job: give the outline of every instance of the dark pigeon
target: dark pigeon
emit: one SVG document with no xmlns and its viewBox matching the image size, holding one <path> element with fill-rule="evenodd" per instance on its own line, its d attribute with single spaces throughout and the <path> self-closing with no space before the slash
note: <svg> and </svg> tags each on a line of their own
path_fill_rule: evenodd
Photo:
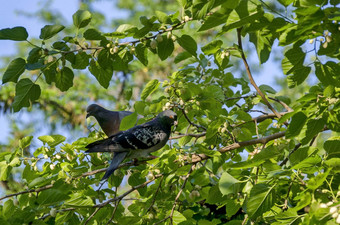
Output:
<svg viewBox="0 0 340 225">
<path fill-rule="evenodd" d="M 123 118 L 133 113 L 129 111 L 111 111 L 104 108 L 96 104 L 92 104 L 87 107 L 87 113 L 86 118 L 91 117 L 89 116 L 94 116 L 98 122 L 100 126 L 106 135 L 109 137 L 119 132 L 120 124 Z"/>
<path fill-rule="evenodd" d="M 107 179 L 118 167 L 125 158 L 132 158 L 145 157 L 149 156 L 149 153 L 156 151 L 163 147 L 169 139 L 172 125 L 177 124 L 177 114 L 169 109 L 158 114 L 156 118 L 146 123 L 134 127 L 128 130 L 120 132 L 105 139 L 94 142 L 86 146 L 87 150 L 86 153 L 97 152 L 110 152 L 114 153 L 113 159 L 102 180 Z"/>
</svg>

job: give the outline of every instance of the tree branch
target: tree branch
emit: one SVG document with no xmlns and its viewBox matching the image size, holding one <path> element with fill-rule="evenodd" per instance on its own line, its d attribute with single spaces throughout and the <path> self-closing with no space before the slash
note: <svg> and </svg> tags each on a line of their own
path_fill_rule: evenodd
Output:
<svg viewBox="0 0 340 225">
<path fill-rule="evenodd" d="M 271 111 L 279 118 L 282 116 L 271 106 L 266 97 L 263 93 L 259 88 L 254 80 L 252 75 L 248 64 L 243 50 L 241 36 L 241 32 L 242 28 L 238 28 L 237 31 L 238 43 L 240 50 L 241 56 L 243 60 L 247 73 L 249 79 L 251 84 L 252 84 L 258 93 L 261 97 L 264 102 Z"/>
</svg>

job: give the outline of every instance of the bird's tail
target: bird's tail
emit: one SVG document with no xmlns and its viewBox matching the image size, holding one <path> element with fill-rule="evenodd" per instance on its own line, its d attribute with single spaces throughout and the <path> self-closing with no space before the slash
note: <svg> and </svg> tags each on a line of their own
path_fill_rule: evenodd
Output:
<svg viewBox="0 0 340 225">
<path fill-rule="evenodd" d="M 108 169 L 107 169 L 105 174 L 101 180 L 104 180 L 110 177 L 111 174 L 117 169 L 120 164 L 125 158 L 128 153 L 129 152 L 121 152 L 117 153 L 114 153 L 114 155 L 111 163 Z"/>
<path fill-rule="evenodd" d="M 96 141 L 87 145 L 86 147 L 88 150 L 87 149 L 86 153 L 97 152 L 110 152 L 110 150 L 109 148 L 111 140 L 109 139 L 104 139 L 102 140 Z"/>
</svg>

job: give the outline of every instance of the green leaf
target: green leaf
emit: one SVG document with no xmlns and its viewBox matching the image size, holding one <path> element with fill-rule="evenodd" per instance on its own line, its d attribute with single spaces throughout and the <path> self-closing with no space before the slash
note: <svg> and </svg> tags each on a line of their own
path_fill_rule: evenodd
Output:
<svg viewBox="0 0 340 225">
<path fill-rule="evenodd" d="M 19 41 L 23 41 L 27 40 L 28 36 L 28 34 L 25 28 L 23 27 L 15 27 L 13 28 L 9 28 L 1 29 L 0 32 L 0 40 L 8 40 Z"/>
<path fill-rule="evenodd" d="M 131 186 L 136 186 L 141 184 L 145 182 L 146 180 L 146 178 L 145 177 L 141 177 L 143 176 L 139 173 L 134 173 L 129 177 L 128 182 L 128 184 Z"/>
<path fill-rule="evenodd" d="M 73 64 L 72 62 L 72 68 L 77 69 L 86 69 L 86 68 L 89 64 L 89 59 L 92 57 L 85 52 L 79 52 L 79 53 L 75 55 L 74 62 Z"/>
<path fill-rule="evenodd" d="M 261 17 L 264 13 L 262 7 L 257 6 L 257 5 L 250 1 L 244 0 L 242 0 L 234 11 L 231 12 L 227 20 L 227 24 L 222 27 L 222 31 L 219 33 L 224 33 L 232 29 L 241 27 L 245 25 L 253 22 Z"/>
<path fill-rule="evenodd" d="M 64 26 L 60 25 L 48 25 L 44 26 L 41 30 L 41 32 L 39 38 L 45 40 L 49 39 L 54 36 L 65 28 Z"/>
<path fill-rule="evenodd" d="M 36 84 L 33 83 L 30 79 L 26 78 L 24 78 L 19 81 L 16 85 L 16 93 L 13 104 L 12 105 L 14 112 L 18 112 L 22 107 L 29 107 L 31 103 L 38 99 L 40 97 L 41 91 L 40 86 Z"/>
<path fill-rule="evenodd" d="M 33 138 L 33 136 L 27 136 L 23 138 L 19 141 L 19 147 L 23 149 L 29 146 L 30 145 Z"/>
<path fill-rule="evenodd" d="M 8 66 L 4 74 L 3 75 L 2 80 L 3 84 L 11 81 L 12 82 L 16 83 L 18 80 L 20 76 L 25 70 L 26 62 L 24 59 L 20 58 L 15 58 L 17 59 L 12 60 Z"/>
<path fill-rule="evenodd" d="M 0 164 L 0 181 L 6 181 L 8 177 L 9 173 L 9 166 L 5 161 L 1 161 Z"/>
<path fill-rule="evenodd" d="M 156 16 L 159 22 L 166 24 L 166 23 L 169 24 L 171 23 L 171 20 L 167 14 L 163 12 L 159 11 L 155 11 Z"/>
<path fill-rule="evenodd" d="M 340 153 L 340 147 L 339 149 L 340 143 L 340 137 L 338 136 L 337 136 L 329 138 L 324 144 L 323 147 L 329 156 L 330 157 L 340 157 L 339 155 Z"/>
<path fill-rule="evenodd" d="M 138 116 L 136 112 L 133 113 L 129 115 L 124 117 L 121 121 L 119 130 L 123 131 L 131 128 L 136 125 L 137 121 L 137 116 Z"/>
<path fill-rule="evenodd" d="M 274 186 L 270 186 L 266 184 L 261 183 L 254 186 L 251 190 L 249 198 L 247 201 L 247 213 L 250 217 L 251 218 L 256 218 L 260 216 L 271 208 L 275 203 L 275 191 Z"/>
<path fill-rule="evenodd" d="M 37 202 L 42 205 L 51 205 L 57 203 L 59 203 L 65 200 L 69 199 L 67 192 L 59 189 L 54 189 L 48 189 L 43 191 L 39 193 L 39 195 L 37 199 Z"/>
<path fill-rule="evenodd" d="M 276 94 L 277 93 L 271 86 L 263 84 L 264 85 L 260 85 L 259 87 L 261 91 L 267 93 Z"/>
<path fill-rule="evenodd" d="M 51 147 L 54 147 L 65 141 L 67 139 L 63 136 L 61 135 L 43 135 L 45 136 L 41 136 L 37 138 L 45 144 L 47 144 Z"/>
<path fill-rule="evenodd" d="M 92 18 L 92 16 L 90 12 L 86 10 L 78 10 L 77 12 L 73 14 L 72 19 L 73 17 L 73 23 L 78 29 L 87 26 L 90 22 Z"/>
<path fill-rule="evenodd" d="M 307 187 L 312 190 L 314 191 L 315 190 L 323 184 L 326 179 L 328 175 L 331 170 L 328 169 L 328 170 L 322 173 L 320 173 L 314 177 L 310 178 L 311 179 L 307 181 Z"/>
<path fill-rule="evenodd" d="M 303 63 L 306 55 L 302 50 L 300 47 L 294 47 L 285 52 L 285 56 L 283 60 L 282 61 L 282 69 L 284 73 L 284 74 L 288 75 L 294 72 L 295 70 L 300 69 L 303 67 Z"/>
<path fill-rule="evenodd" d="M 205 18 L 204 24 L 200 27 L 198 31 L 204 31 L 215 27 L 225 23 L 229 15 L 232 11 L 232 9 L 228 9 L 224 7 L 222 7 L 222 8 L 215 12 L 211 15 Z"/>
<path fill-rule="evenodd" d="M 71 194 L 69 199 L 66 201 L 65 202 L 66 205 L 78 207 L 90 207 L 94 205 L 94 204 L 92 200 L 89 196 L 86 196 L 86 193 L 81 193 L 77 192 L 72 194 Z"/>
<path fill-rule="evenodd" d="M 298 67 L 293 71 L 293 75 L 289 75 L 287 79 L 288 85 L 289 88 L 293 88 L 299 85 L 304 81 L 305 81 L 308 76 L 309 75 L 311 71 L 311 67 L 300 66 L 302 67 Z"/>
<path fill-rule="evenodd" d="M 227 172 L 223 172 L 221 177 L 219 181 L 219 188 L 221 192 L 223 195 L 227 195 L 234 192 L 233 191 L 232 186 L 235 184 L 240 182 L 240 181 L 236 179 L 228 173 Z"/>
<path fill-rule="evenodd" d="M 159 81 L 156 79 L 149 81 L 146 85 L 141 94 L 141 99 L 144 100 L 153 92 L 159 87 Z"/>
<path fill-rule="evenodd" d="M 90 63 L 89 69 L 91 73 L 92 74 L 94 75 L 100 84 L 102 86 L 107 89 L 110 83 L 110 81 L 113 75 L 113 71 L 109 69 L 103 69 L 98 63 L 98 62 L 93 59 L 92 59 Z"/>
<path fill-rule="evenodd" d="M 117 28 L 116 32 L 120 33 L 124 33 L 128 32 L 132 30 L 135 30 L 136 28 L 136 26 L 129 24 L 122 24 Z"/>
<path fill-rule="evenodd" d="M 86 40 L 104 40 L 105 38 L 99 31 L 93 28 L 89 28 L 91 29 L 86 30 L 83 35 Z"/>
<path fill-rule="evenodd" d="M 215 0 L 211 0 L 209 1 L 194 1 L 194 6 L 193 4 L 192 10 L 193 18 L 196 19 L 200 19 L 204 18 L 207 14 L 213 7 L 215 3 Z"/>
<path fill-rule="evenodd" d="M 223 8 L 234 9 L 239 5 L 240 0 L 226 0 L 224 1 L 223 2 L 222 8 L 223 6 Z"/>
<path fill-rule="evenodd" d="M 181 213 L 176 210 L 175 210 L 173 214 L 173 218 L 172 219 L 174 224 L 178 224 L 182 222 L 187 220 Z"/>
<path fill-rule="evenodd" d="M 189 53 L 190 52 L 185 51 L 183 52 L 182 52 L 176 55 L 176 56 L 174 60 L 174 61 L 176 64 L 182 61 L 191 57 L 193 56 Z"/>
<path fill-rule="evenodd" d="M 250 41 L 255 45 L 258 57 L 261 64 L 265 63 L 269 58 L 271 52 L 271 48 L 273 44 L 273 41 L 274 39 L 272 34 L 268 34 L 268 32 L 266 31 L 259 30 L 252 33 L 250 33 L 249 38 Z"/>
<path fill-rule="evenodd" d="M 221 47 L 223 43 L 223 41 L 219 40 L 215 40 L 211 42 L 201 48 L 204 53 L 205 54 L 207 55 L 214 54 L 219 50 L 220 50 Z"/>
<path fill-rule="evenodd" d="M 330 85 L 340 87 L 340 80 L 339 82 L 340 76 L 340 65 L 339 65 L 332 61 L 328 61 L 326 64 L 322 64 L 318 62 L 316 63 L 315 64 L 315 73 L 317 77 L 325 86 Z"/>
<path fill-rule="evenodd" d="M 320 119 L 314 119 L 308 120 L 307 125 L 306 135 L 301 141 L 302 144 L 306 144 L 316 135 L 323 130 L 324 127 L 326 123 L 322 118 Z"/>
<path fill-rule="evenodd" d="M 237 201 L 239 200 L 233 199 L 230 199 L 226 200 L 226 213 L 229 218 L 230 218 L 237 213 L 240 208 L 241 208 L 241 204 Z"/>
<path fill-rule="evenodd" d="M 197 47 L 197 43 L 196 42 L 191 36 L 187 35 L 182 35 L 181 37 L 177 38 L 177 41 L 181 47 L 185 49 L 187 51 L 194 56 L 196 56 Z"/>
<path fill-rule="evenodd" d="M 292 119 L 287 129 L 286 135 L 286 138 L 290 138 L 299 135 L 307 119 L 307 116 L 302 112 L 297 112 L 297 113 L 293 115 Z"/>
<path fill-rule="evenodd" d="M 144 44 L 141 43 L 137 45 L 135 49 L 135 54 L 136 56 L 143 65 L 146 66 L 148 65 L 148 60 L 147 53 L 148 53 L 147 49 Z"/>
<path fill-rule="evenodd" d="M 73 72 L 70 68 L 66 67 L 64 67 L 61 71 L 57 73 L 55 79 L 56 87 L 58 88 L 62 91 L 66 91 L 73 86 L 73 80 L 74 76 Z"/>
<path fill-rule="evenodd" d="M 162 61 L 168 58 L 172 53 L 174 49 L 174 45 L 172 40 L 171 38 L 169 39 L 165 36 L 167 35 L 163 35 L 163 41 L 159 42 L 158 43 L 157 48 L 158 54 L 160 58 Z"/>
<path fill-rule="evenodd" d="M 276 215 L 275 214 L 275 219 L 280 222 L 281 222 L 280 224 L 292 225 L 295 224 L 301 220 L 301 216 L 297 214 L 297 212 L 292 208 L 287 209 L 289 210 L 280 213 Z"/>
</svg>

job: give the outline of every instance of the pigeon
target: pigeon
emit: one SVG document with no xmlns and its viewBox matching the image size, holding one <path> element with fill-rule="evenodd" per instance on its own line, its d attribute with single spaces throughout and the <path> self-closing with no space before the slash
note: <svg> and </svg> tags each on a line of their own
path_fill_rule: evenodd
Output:
<svg viewBox="0 0 340 225">
<path fill-rule="evenodd" d="M 109 137 L 119 132 L 120 131 L 119 129 L 121 121 L 124 117 L 129 115 L 133 113 L 129 111 L 110 111 L 96 104 L 92 104 L 87 107 L 87 113 L 86 118 L 91 117 L 89 116 L 94 116 L 98 122 L 100 126 L 106 135 Z"/>
<path fill-rule="evenodd" d="M 122 161 L 126 158 L 148 157 L 150 153 L 160 149 L 166 144 L 170 136 L 172 125 L 177 124 L 177 114 L 169 109 L 158 114 L 157 117 L 150 121 L 113 135 L 106 139 L 96 141 L 86 146 L 87 149 L 86 153 L 99 152 L 113 152 L 113 159 L 102 180 L 109 178 L 112 173 L 116 170 Z"/>
</svg>

